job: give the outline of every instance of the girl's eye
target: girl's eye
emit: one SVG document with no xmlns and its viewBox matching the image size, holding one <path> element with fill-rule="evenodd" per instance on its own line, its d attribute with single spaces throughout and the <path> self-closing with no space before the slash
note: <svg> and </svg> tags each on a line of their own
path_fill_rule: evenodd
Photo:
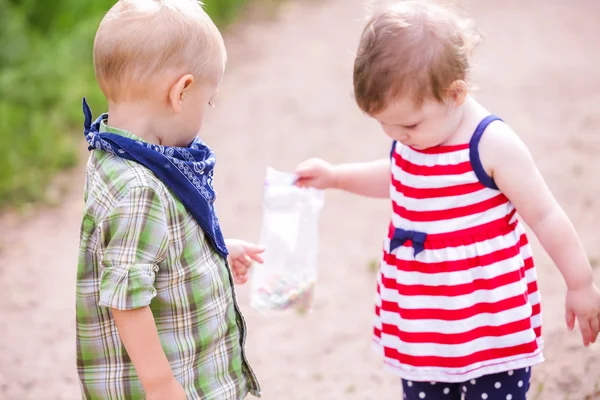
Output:
<svg viewBox="0 0 600 400">
<path fill-rule="evenodd" d="M 415 129 L 418 125 L 419 124 L 413 124 L 415 125 L 408 126 L 404 126 L 404 129 L 407 130 L 411 130 Z"/>
</svg>

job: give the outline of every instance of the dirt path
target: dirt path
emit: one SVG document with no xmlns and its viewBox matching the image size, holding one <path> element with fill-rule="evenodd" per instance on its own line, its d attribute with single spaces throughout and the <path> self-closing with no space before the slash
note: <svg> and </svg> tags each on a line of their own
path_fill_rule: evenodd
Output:
<svg viewBox="0 0 600 400">
<path fill-rule="evenodd" d="M 218 177 L 220 214 L 227 234 L 254 240 L 259 234 L 262 181 L 266 164 L 288 170 L 308 156 L 322 156 L 332 161 L 369 160 L 386 154 L 389 144 L 373 123 L 358 112 L 351 97 L 351 63 L 361 24 L 362 0 L 327 0 L 286 2 L 275 22 L 246 23 L 227 34 L 231 65 L 217 102 L 218 107 L 208 122 L 205 137 L 216 149 L 221 159 Z M 488 36 L 479 52 L 477 81 L 482 88 L 477 96 L 492 110 L 506 119 L 529 145 L 551 187 L 572 218 L 595 264 L 600 264 L 600 162 L 593 159 L 600 151 L 600 86 L 598 40 L 600 36 L 600 3 L 595 0 L 543 0 L 517 1 L 471 0 L 472 13 Z M 387 203 L 349 197 L 334 193 L 328 195 L 322 223 L 321 275 L 315 313 L 309 317 L 283 315 L 267 319 L 249 309 L 247 287 L 239 293 L 250 326 L 249 355 L 261 379 L 266 400 L 352 399 L 395 400 L 401 398 L 399 381 L 384 370 L 369 346 L 375 276 L 368 264 L 377 257 L 388 211 Z M 70 176 L 71 190 L 61 207 L 41 210 L 25 220 L 5 216 L 0 221 L 0 400 L 73 400 L 79 398 L 74 366 L 74 283 L 81 202 L 81 173 Z M 536 253 L 545 306 L 546 364 L 536 369 L 531 398 L 588 400 L 600 386 L 600 345 L 584 351 L 576 334 L 568 334 L 563 322 L 563 283 L 536 242 Z"/>
</svg>

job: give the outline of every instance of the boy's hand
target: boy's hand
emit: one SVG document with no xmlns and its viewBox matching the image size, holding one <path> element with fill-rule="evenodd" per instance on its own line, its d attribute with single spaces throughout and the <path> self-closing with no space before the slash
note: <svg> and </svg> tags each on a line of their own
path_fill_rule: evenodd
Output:
<svg viewBox="0 0 600 400">
<path fill-rule="evenodd" d="M 231 265 L 234 281 L 237 284 L 243 284 L 247 282 L 249 270 L 253 262 L 254 261 L 262 264 L 263 260 L 261 256 L 265 249 L 263 247 L 237 239 L 226 239 L 225 241 L 229 254 L 229 261 Z"/>
<path fill-rule="evenodd" d="M 586 347 L 596 342 L 600 329 L 600 292 L 594 283 L 581 289 L 573 290 L 569 289 L 567 293 L 566 304 L 566 320 L 569 330 L 573 330 L 575 326 L 575 320 L 577 320 L 584 344 Z"/>
<path fill-rule="evenodd" d="M 186 395 L 184 390 L 177 380 L 173 378 L 169 381 L 155 388 L 150 389 L 146 394 L 146 400 L 186 400 Z"/>
<path fill-rule="evenodd" d="M 295 185 L 302 187 L 311 187 L 322 190 L 336 187 L 336 177 L 335 168 L 332 164 L 320 159 L 313 158 L 299 164 L 296 169 L 296 174 L 298 178 Z"/>
</svg>

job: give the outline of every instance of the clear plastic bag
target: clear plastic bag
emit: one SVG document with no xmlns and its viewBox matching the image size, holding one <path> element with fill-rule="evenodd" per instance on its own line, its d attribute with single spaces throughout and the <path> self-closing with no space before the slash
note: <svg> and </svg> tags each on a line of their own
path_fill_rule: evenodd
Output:
<svg viewBox="0 0 600 400">
<path fill-rule="evenodd" d="M 253 270 L 251 290 L 251 306 L 259 311 L 295 309 L 300 312 L 311 311 L 318 269 L 318 223 L 319 215 L 324 203 L 324 195 L 322 191 L 314 189 L 300 188 L 294 185 L 295 175 L 281 172 L 268 168 L 265 183 L 262 228 L 260 243 L 266 248 L 264 255 L 264 264 L 255 266 Z"/>
</svg>

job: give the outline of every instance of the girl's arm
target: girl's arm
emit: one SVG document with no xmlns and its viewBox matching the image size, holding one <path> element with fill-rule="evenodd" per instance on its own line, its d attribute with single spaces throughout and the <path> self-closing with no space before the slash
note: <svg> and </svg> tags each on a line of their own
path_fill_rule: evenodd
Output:
<svg viewBox="0 0 600 400">
<path fill-rule="evenodd" d="M 578 237 L 572 224 L 546 185 L 527 148 L 517 135 L 504 123 L 492 123 L 483 136 L 479 148 L 481 160 L 486 170 L 499 188 L 511 201 L 524 221 L 533 231 L 542 245 L 554 262 L 563 276 L 568 288 L 567 301 L 567 324 L 571 330 L 574 326 L 575 318 L 577 317 L 585 346 L 595 341 L 600 329 L 600 293 L 594 284 L 592 270 L 584 248 Z"/>
<path fill-rule="evenodd" d="M 296 173 L 298 177 L 297 183 L 299 186 L 314 187 L 320 189 L 328 189 L 333 188 L 364 196 L 378 198 L 388 198 L 390 187 L 390 163 L 389 159 L 384 159 L 368 162 L 341 164 L 335 166 L 319 159 L 311 159 L 300 164 L 297 168 Z"/>
</svg>

